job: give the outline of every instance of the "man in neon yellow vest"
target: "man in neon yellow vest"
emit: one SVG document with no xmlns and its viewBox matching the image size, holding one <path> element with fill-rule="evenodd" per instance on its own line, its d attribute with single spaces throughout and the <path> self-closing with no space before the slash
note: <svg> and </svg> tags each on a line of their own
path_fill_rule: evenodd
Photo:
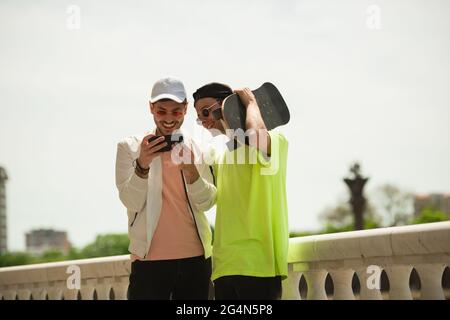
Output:
<svg viewBox="0 0 450 320">
<path fill-rule="evenodd" d="M 233 90 L 228 86 L 220 83 L 210 83 L 198 89 L 193 96 L 199 123 L 214 134 L 227 134 L 223 123 L 213 117 L 214 111 L 220 108 L 224 99 L 234 92 L 238 94 L 246 109 L 246 143 L 238 144 L 236 140 L 231 139 L 224 150 L 215 156 L 213 167 L 217 189 L 216 202 L 217 206 L 213 248 L 213 267 L 212 278 L 214 285 L 216 299 L 279 299 L 281 295 L 281 280 L 287 276 L 287 256 L 289 235 L 288 226 L 288 214 L 286 194 L 286 169 L 288 142 L 282 134 L 267 130 L 254 95 L 249 88 Z M 244 161 L 237 160 L 243 154 Z"/>
</svg>

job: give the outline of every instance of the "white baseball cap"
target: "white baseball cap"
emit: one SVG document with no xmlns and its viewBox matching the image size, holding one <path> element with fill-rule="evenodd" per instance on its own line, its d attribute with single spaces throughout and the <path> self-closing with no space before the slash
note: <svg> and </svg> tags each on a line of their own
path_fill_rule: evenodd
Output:
<svg viewBox="0 0 450 320">
<path fill-rule="evenodd" d="M 175 78 L 167 77 L 169 78 L 164 78 L 159 80 L 154 84 L 152 89 L 150 102 L 154 103 L 162 99 L 169 99 L 174 101 L 180 103 L 184 102 L 186 98 L 186 92 L 183 83 L 179 80 Z"/>
</svg>

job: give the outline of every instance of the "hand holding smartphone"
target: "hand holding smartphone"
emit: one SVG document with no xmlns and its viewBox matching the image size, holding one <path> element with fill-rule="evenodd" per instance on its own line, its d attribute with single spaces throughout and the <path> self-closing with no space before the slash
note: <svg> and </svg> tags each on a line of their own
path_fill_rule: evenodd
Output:
<svg viewBox="0 0 450 320">
<path fill-rule="evenodd" d="M 183 142 L 183 138 L 182 134 L 174 134 L 170 135 L 164 135 L 164 140 L 160 143 L 166 142 L 167 144 L 168 145 L 162 148 L 158 150 L 161 152 L 164 152 L 171 151 L 173 146 L 173 145 Z M 155 140 L 161 136 L 153 136 L 148 139 L 148 142 L 151 142 Z"/>
</svg>

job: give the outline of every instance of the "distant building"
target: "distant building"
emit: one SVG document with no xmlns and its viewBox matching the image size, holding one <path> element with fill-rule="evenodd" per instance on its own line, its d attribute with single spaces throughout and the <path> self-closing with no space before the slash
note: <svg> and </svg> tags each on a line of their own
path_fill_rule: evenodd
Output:
<svg viewBox="0 0 450 320">
<path fill-rule="evenodd" d="M 6 171 L 3 167 L 0 167 L 0 253 L 3 253 L 7 251 L 7 230 L 6 209 L 6 182 L 8 178 Z"/>
<path fill-rule="evenodd" d="M 53 250 L 58 250 L 66 254 L 70 249 L 70 243 L 68 240 L 67 233 L 62 231 L 57 231 L 50 229 L 36 229 L 38 230 L 33 230 L 26 234 L 26 250 L 32 254 L 39 255 L 46 251 Z"/>
<path fill-rule="evenodd" d="M 450 215 L 450 193 L 443 194 L 418 194 L 414 196 L 414 216 L 418 216 L 423 209 L 427 207 L 432 207 L 436 209 L 440 210 Z"/>
</svg>

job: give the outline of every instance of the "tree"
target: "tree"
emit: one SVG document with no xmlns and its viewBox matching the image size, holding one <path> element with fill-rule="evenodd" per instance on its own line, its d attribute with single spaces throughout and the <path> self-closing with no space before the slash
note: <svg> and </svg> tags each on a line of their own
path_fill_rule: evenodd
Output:
<svg viewBox="0 0 450 320">
<path fill-rule="evenodd" d="M 129 240 L 127 234 L 107 234 L 103 235 L 98 235 L 95 241 L 82 249 L 80 254 L 80 258 L 89 258 L 107 256 L 120 255 L 128 253 Z"/>
<path fill-rule="evenodd" d="M 71 247 L 67 255 L 67 260 L 75 260 L 80 259 L 82 258 L 81 254 L 81 250 L 77 249 L 78 248 Z"/>
<path fill-rule="evenodd" d="M 33 262 L 31 263 L 41 263 L 50 262 L 63 261 L 67 259 L 67 257 L 61 251 L 57 250 L 47 250 L 49 251 L 45 251 L 40 257 L 35 258 Z"/>
<path fill-rule="evenodd" d="M 374 193 L 374 197 L 377 208 L 384 218 L 384 225 L 387 226 L 406 225 L 412 219 L 413 205 L 413 197 L 411 193 L 402 190 L 398 187 L 392 184 L 384 184 L 376 189 Z"/>
<path fill-rule="evenodd" d="M 53 250 L 46 251 L 40 256 L 36 257 L 26 252 L 11 252 L 0 254 L 0 267 L 13 266 L 38 263 L 62 261 L 67 260 L 73 260 L 98 257 L 127 254 L 129 242 L 127 234 L 107 234 L 103 235 L 98 235 L 93 243 L 89 244 L 82 249 L 71 248 L 67 255 L 64 255 L 61 251 Z"/>
<path fill-rule="evenodd" d="M 337 232 L 350 231 L 354 230 L 354 225 L 353 221 L 354 217 L 350 204 L 346 201 L 340 198 L 335 205 L 331 207 L 326 208 L 320 213 L 319 218 L 324 223 L 324 230 L 320 233 L 332 233 Z M 366 205 L 364 216 L 364 229 L 377 228 L 380 224 L 380 218 L 377 213 L 374 207 L 368 199 Z"/>
<path fill-rule="evenodd" d="M 336 227 L 341 227 L 350 224 L 353 220 L 353 215 L 350 206 L 347 202 L 340 200 L 332 207 L 328 207 L 322 211 L 319 215 L 319 219 L 323 221 L 325 225 L 332 225 Z"/>
<path fill-rule="evenodd" d="M 23 252 L 8 252 L 6 253 L 0 254 L 0 267 L 14 266 L 34 263 L 34 257 L 31 255 L 27 253 Z"/>
<path fill-rule="evenodd" d="M 449 215 L 444 212 L 430 206 L 425 208 L 424 208 L 418 216 L 412 220 L 412 224 L 416 224 L 427 223 L 445 221 L 450 220 L 450 215 Z"/>
</svg>

